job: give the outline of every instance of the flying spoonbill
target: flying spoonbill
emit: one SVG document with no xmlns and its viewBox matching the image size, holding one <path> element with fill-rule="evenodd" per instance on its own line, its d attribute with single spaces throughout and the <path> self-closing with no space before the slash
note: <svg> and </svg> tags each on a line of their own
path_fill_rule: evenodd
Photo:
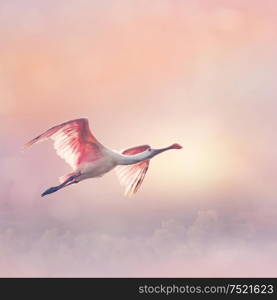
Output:
<svg viewBox="0 0 277 300">
<path fill-rule="evenodd" d="M 176 143 L 164 148 L 158 149 L 153 149 L 148 145 L 142 145 L 126 149 L 120 153 L 109 149 L 104 146 L 94 137 L 89 128 L 89 124 L 87 118 L 80 118 L 63 123 L 53 127 L 30 141 L 25 146 L 27 147 L 38 142 L 51 138 L 54 142 L 54 147 L 58 155 L 66 161 L 72 167 L 73 172 L 59 178 L 61 184 L 53 187 L 49 188 L 41 194 L 42 197 L 55 192 L 65 187 L 89 178 L 99 177 L 116 167 L 117 174 L 120 182 L 125 188 L 125 195 L 131 195 L 137 192 L 142 183 L 149 166 L 150 159 L 163 152 L 172 149 L 180 149 L 183 147 Z"/>
</svg>

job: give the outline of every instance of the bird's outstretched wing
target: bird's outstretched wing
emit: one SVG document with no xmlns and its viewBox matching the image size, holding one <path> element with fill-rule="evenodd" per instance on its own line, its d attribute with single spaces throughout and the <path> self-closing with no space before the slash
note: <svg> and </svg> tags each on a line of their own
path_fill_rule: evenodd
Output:
<svg viewBox="0 0 277 300">
<path fill-rule="evenodd" d="M 131 196 L 137 192 L 143 181 L 149 166 L 149 160 L 147 160 L 132 165 L 122 166 L 120 166 L 116 167 L 116 172 L 118 176 L 121 186 L 122 184 L 125 188 L 125 195 Z M 134 155 L 144 151 L 150 148 L 150 146 L 148 145 L 143 145 L 131 148 L 130 148 L 123 151 L 122 154 L 127 155 Z"/>
<path fill-rule="evenodd" d="M 53 127 L 48 130 L 27 143 L 25 147 L 31 146 L 31 145 L 44 140 L 50 138 L 54 141 L 54 147 L 58 155 L 63 158 L 75 171 L 77 167 L 84 159 L 88 160 L 95 160 L 102 156 L 101 150 L 105 147 L 94 137 L 90 131 L 88 121 L 86 118 L 82 118 L 69 121 Z"/>
</svg>

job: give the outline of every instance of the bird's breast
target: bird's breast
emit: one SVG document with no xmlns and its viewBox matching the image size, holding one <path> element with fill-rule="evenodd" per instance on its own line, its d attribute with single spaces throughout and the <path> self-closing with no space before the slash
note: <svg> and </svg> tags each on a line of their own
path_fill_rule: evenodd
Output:
<svg viewBox="0 0 277 300">
<path fill-rule="evenodd" d="M 101 176 L 113 169 L 116 165 L 116 164 L 112 159 L 108 158 L 105 157 L 92 162 L 88 162 L 81 164 L 78 170 L 79 171 L 81 172 L 81 176 L 78 178 L 81 180 L 88 178 L 97 177 Z"/>
</svg>

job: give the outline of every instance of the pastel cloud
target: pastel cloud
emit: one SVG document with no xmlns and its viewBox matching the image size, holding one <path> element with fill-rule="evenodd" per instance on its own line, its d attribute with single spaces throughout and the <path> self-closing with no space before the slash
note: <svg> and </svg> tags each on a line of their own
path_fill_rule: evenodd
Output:
<svg viewBox="0 0 277 300">
<path fill-rule="evenodd" d="M 250 224 L 239 224 L 234 229 L 235 217 L 230 223 L 225 221 L 213 210 L 198 212 L 193 222 L 186 227 L 181 220 L 172 219 L 164 220 L 154 231 L 149 231 L 147 235 L 139 233 L 133 236 L 131 227 L 129 234 L 117 234 L 96 232 L 92 230 L 87 232 L 52 227 L 46 230 L 31 233 L 17 229 L 7 228 L 0 233 L 1 249 L 1 267 L 0 276 L 111 276 L 115 277 L 120 276 L 268 276 L 276 276 L 276 266 L 272 265 L 276 251 L 276 243 L 267 241 L 267 245 L 259 245 L 253 244 L 253 238 L 256 234 L 255 228 L 249 228 Z"/>
</svg>

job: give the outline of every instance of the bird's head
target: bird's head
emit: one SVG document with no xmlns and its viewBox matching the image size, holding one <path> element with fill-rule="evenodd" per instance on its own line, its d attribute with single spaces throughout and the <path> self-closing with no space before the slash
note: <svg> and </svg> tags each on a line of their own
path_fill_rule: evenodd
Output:
<svg viewBox="0 0 277 300">
<path fill-rule="evenodd" d="M 148 155 L 146 155 L 150 158 L 154 157 L 156 155 L 168 150 L 175 149 L 180 149 L 184 148 L 180 145 L 176 143 L 173 144 L 167 147 L 158 149 L 152 149 L 151 147 L 149 148 L 145 151 Z"/>
</svg>

